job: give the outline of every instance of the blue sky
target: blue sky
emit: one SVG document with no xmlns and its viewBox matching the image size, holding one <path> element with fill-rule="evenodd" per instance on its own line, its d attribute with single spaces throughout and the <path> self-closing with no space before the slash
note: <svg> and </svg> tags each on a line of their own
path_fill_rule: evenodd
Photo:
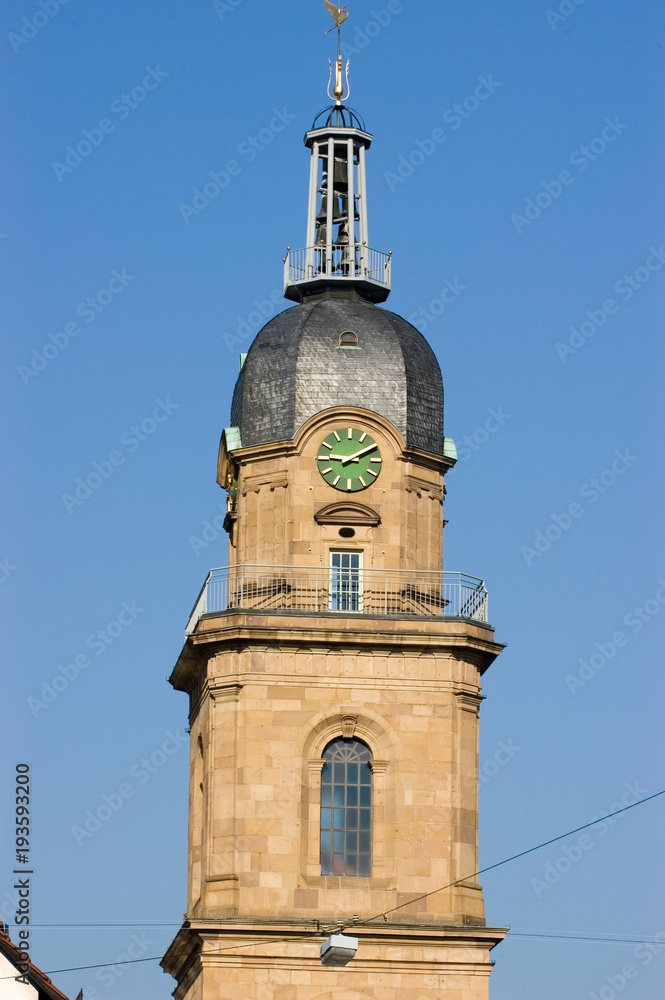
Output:
<svg viewBox="0 0 665 1000">
<path fill-rule="evenodd" d="M 215 480 L 217 446 L 228 417 L 239 354 L 279 301 L 284 250 L 305 239 L 308 160 L 301 138 L 325 100 L 327 62 L 334 45 L 322 3 L 275 4 L 260 0 L 86 4 L 78 0 L 13 0 L 3 6 L 5 160 L 0 224 L 7 340 L 3 375 L 5 496 L 1 550 L 7 687 L 3 708 L 1 895 L 11 888 L 14 859 L 11 813 L 15 762 L 29 761 L 32 773 L 34 957 L 46 971 L 160 954 L 179 925 L 185 905 L 187 766 L 185 698 L 164 682 L 182 646 L 185 622 L 208 568 L 226 560 L 224 537 L 195 545 L 224 502 Z M 487 866 L 665 786 L 662 771 L 662 637 L 665 567 L 662 549 L 662 315 L 665 263 L 660 121 L 665 23 L 656 4 L 589 0 L 440 3 L 352 0 L 345 35 L 351 61 L 351 100 L 376 138 L 367 160 L 371 245 L 393 252 L 393 290 L 387 306 L 417 323 L 438 354 L 446 392 L 446 433 L 457 441 L 460 460 L 448 478 L 445 566 L 486 578 L 496 638 L 508 646 L 485 677 L 481 727 L 481 863 Z M 625 1000 L 656 1000 L 665 981 L 665 948 L 648 961 L 635 943 L 540 940 L 519 934 L 537 931 L 642 939 L 662 932 L 662 798 L 599 827 L 577 859 L 576 836 L 484 876 L 487 922 L 516 929 L 494 954 L 492 1000 L 583 1000 L 615 988 L 622 965 L 636 969 L 621 991 Z M 104 1000 L 168 997 L 173 985 L 153 960 L 128 966 L 54 975 L 69 995 L 95 987 Z M 72 830 L 109 798 L 117 807 L 94 835 L 78 843 Z M 63 667 L 72 678 L 43 709 L 34 704 Z M 452 304 L 441 300 L 447 281 L 459 289 Z M 217 175 L 208 200 L 192 200 Z M 100 484 L 74 495 L 79 478 Z"/>
</svg>

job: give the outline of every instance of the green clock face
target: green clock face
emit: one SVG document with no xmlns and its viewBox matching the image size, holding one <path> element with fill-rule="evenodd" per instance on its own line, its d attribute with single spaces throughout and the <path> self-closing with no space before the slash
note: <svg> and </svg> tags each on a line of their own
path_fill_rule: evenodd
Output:
<svg viewBox="0 0 665 1000">
<path fill-rule="evenodd" d="M 348 492 L 360 491 L 370 486 L 379 475 L 382 459 L 378 445 L 368 433 L 360 429 L 352 427 L 344 427 L 330 433 L 320 444 L 317 454 L 317 462 L 320 473 L 328 484 L 341 491 Z"/>
</svg>

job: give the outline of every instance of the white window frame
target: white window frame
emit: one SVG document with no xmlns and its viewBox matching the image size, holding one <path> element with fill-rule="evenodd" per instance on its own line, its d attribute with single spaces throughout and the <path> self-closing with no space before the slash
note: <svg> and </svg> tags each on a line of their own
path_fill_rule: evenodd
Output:
<svg viewBox="0 0 665 1000">
<path fill-rule="evenodd" d="M 336 548 L 329 550 L 329 577 L 330 581 L 329 600 L 329 609 L 341 613 L 355 614 L 363 612 L 363 591 L 364 587 L 363 576 L 363 549 L 348 549 Z M 335 574 L 342 575 L 346 573 L 350 579 L 353 573 L 353 581 L 357 587 L 357 606 L 353 608 L 347 608 L 335 607 L 336 599 L 339 604 L 340 588 L 334 586 Z M 358 566 L 345 568 L 341 566 L 333 566 L 333 557 L 346 555 L 358 557 Z"/>
</svg>

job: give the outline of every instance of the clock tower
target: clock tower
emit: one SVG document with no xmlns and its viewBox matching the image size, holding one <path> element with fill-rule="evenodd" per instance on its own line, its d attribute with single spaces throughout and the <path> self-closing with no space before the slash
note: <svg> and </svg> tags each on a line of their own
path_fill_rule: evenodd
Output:
<svg viewBox="0 0 665 1000">
<path fill-rule="evenodd" d="M 444 477 L 455 461 L 454 444 L 444 436 L 442 376 L 435 355 L 422 335 L 401 317 L 380 306 L 391 290 L 391 256 L 369 246 L 365 156 L 373 138 L 345 101 L 339 54 L 330 106 L 318 116 L 304 138 L 311 155 L 306 245 L 285 257 L 285 298 L 297 303 L 271 320 L 258 334 L 243 362 L 219 451 L 217 480 L 228 495 L 229 554 L 226 567 L 211 570 L 195 605 L 170 683 L 189 696 L 191 737 L 187 912 L 183 924 L 161 964 L 176 980 L 176 1000 L 487 1000 L 492 950 L 506 931 L 485 926 L 477 857 L 478 723 L 482 675 L 500 651 L 488 619 L 487 593 L 482 579 L 443 569 Z M 358 947 L 344 968 L 322 964 L 319 950 L 331 933 L 342 930 Z"/>
</svg>

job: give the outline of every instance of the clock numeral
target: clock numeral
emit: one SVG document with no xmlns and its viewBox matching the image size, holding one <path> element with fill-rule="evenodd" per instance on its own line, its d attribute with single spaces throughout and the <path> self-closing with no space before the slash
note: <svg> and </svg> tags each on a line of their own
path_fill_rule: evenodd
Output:
<svg viewBox="0 0 665 1000">
<path fill-rule="evenodd" d="M 332 444 L 327 442 L 328 441 L 323 441 L 322 444 L 322 446 L 324 446 L 331 450 L 332 450 L 333 446 Z"/>
<path fill-rule="evenodd" d="M 339 435 L 337 431 L 333 431 L 332 433 L 338 442 L 341 441 L 340 435 Z"/>
<path fill-rule="evenodd" d="M 359 442 L 362 443 L 365 439 L 367 437 L 367 433 L 365 432 L 364 431 L 359 439 Z"/>
<path fill-rule="evenodd" d="M 374 469 L 368 468 L 367 471 L 370 474 L 375 477 L 377 477 L 378 473 L 373 470 Z"/>
<path fill-rule="evenodd" d="M 323 475 L 327 474 L 333 471 L 331 466 L 327 468 L 322 470 L 321 470 Z"/>
<path fill-rule="evenodd" d="M 341 477 L 340 475 L 337 475 L 334 479 L 332 483 L 333 486 L 335 486 L 339 481 Z"/>
<path fill-rule="evenodd" d="M 347 436 L 350 441 L 353 437 L 353 428 L 348 426 L 347 431 Z"/>
<path fill-rule="evenodd" d="M 350 491 L 352 488 L 352 481 L 351 479 L 347 479 L 347 491 Z"/>
<path fill-rule="evenodd" d="M 379 457 L 370 457 L 370 461 L 373 462 L 381 463 L 382 459 Z"/>
<path fill-rule="evenodd" d="M 359 480 L 363 486 L 364 487 L 366 487 L 368 485 L 362 476 L 358 476 Z"/>
</svg>

